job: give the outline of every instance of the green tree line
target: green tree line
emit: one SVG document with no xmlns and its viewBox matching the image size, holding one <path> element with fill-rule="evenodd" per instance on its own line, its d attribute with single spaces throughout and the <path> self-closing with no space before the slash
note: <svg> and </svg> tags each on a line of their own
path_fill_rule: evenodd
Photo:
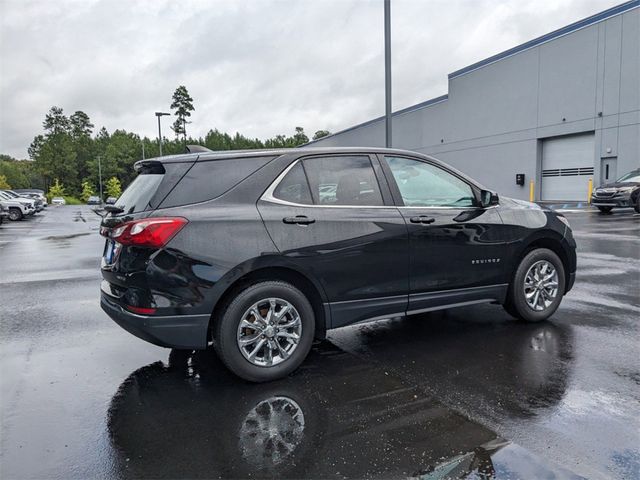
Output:
<svg viewBox="0 0 640 480">
<path fill-rule="evenodd" d="M 14 188 L 39 188 L 48 191 L 57 178 L 68 196 L 85 197 L 89 191 L 98 192 L 99 162 L 105 188 L 107 180 L 114 178 L 123 190 L 136 175 L 132 167 L 135 162 L 143 158 L 151 158 L 159 156 L 159 147 L 157 139 L 145 137 L 119 128 L 110 133 L 104 126 L 96 132 L 89 116 L 84 111 L 76 111 L 68 117 L 60 107 L 53 106 L 44 117 L 43 132 L 35 136 L 28 150 L 30 161 L 18 161 L 6 155 L 0 155 L 0 176 L 4 176 L 6 184 Z M 198 144 L 215 151 L 227 150 L 295 147 L 307 143 L 309 139 L 302 127 L 298 127 L 289 135 L 279 135 L 265 140 L 247 137 L 239 133 L 231 135 L 212 128 L 204 137 L 187 136 L 186 130 L 187 120 L 193 110 L 193 100 L 184 86 L 179 86 L 174 95 L 171 108 L 175 110 L 176 120 L 173 125 L 175 139 L 163 138 L 162 145 L 163 155 L 184 153 L 186 145 Z M 312 138 L 317 139 L 330 133 L 324 130 L 319 130 Z"/>
</svg>

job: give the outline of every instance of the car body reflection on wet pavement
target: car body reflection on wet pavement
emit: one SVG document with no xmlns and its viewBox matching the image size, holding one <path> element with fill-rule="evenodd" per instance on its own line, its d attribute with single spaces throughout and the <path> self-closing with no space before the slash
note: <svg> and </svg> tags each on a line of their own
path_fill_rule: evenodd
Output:
<svg viewBox="0 0 640 480">
<path fill-rule="evenodd" d="M 499 467 L 493 465 L 491 456 L 510 445 L 493 432 L 447 408 L 425 389 L 404 381 L 401 376 L 339 349 L 328 340 L 315 346 L 312 355 L 299 374 L 277 382 L 256 385 L 240 382 L 223 367 L 212 352 L 172 351 L 167 364 L 156 362 L 133 372 L 114 396 L 109 411 L 108 428 L 113 445 L 120 454 L 119 466 L 130 477 L 223 477 L 228 478 L 269 477 L 280 478 L 375 477 L 466 478 L 472 475 L 494 476 L 496 468 L 518 472 L 523 456 L 502 455 Z M 503 345 L 515 361 L 505 380 L 525 398 L 533 399 L 532 408 L 540 408 L 538 398 L 544 397 L 549 404 L 564 393 L 563 373 L 554 369 L 561 346 L 569 343 L 558 338 L 568 333 L 552 325 L 505 329 L 505 335 L 496 335 L 495 345 Z M 403 350 L 402 362 L 418 373 L 432 362 L 455 368 L 456 350 L 438 352 L 415 349 Z M 554 471 L 530 454 L 525 466 L 545 476 Z M 391 335 L 388 341 L 372 344 L 376 355 L 385 355 L 399 339 Z M 502 404 L 515 415 L 530 414 L 522 404 L 512 405 Z M 494 347 L 484 350 L 489 358 L 499 353 Z"/>
</svg>

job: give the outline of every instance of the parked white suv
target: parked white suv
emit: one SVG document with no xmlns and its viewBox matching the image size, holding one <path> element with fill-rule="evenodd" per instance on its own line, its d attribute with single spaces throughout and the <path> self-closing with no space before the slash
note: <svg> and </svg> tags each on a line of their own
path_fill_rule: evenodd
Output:
<svg viewBox="0 0 640 480">
<path fill-rule="evenodd" d="M 15 198 L 0 190 L 0 201 L 2 205 L 9 209 L 9 219 L 14 221 L 19 220 L 27 216 L 30 216 L 36 213 L 35 205 L 35 201 L 30 199 L 19 197 L 20 198 Z"/>
</svg>

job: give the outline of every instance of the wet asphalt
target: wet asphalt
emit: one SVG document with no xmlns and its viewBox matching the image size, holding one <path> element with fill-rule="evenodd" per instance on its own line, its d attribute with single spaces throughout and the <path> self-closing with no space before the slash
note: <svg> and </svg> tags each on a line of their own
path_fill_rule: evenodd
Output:
<svg viewBox="0 0 640 480">
<path fill-rule="evenodd" d="M 289 378 L 261 386 L 246 383 L 230 375 L 211 352 L 186 352 L 159 348 L 135 338 L 114 324 L 99 308 L 99 260 L 104 242 L 98 234 L 98 217 L 87 207 L 53 207 L 29 220 L 0 225 L 0 478 L 369 478 L 640 478 L 640 216 L 624 210 L 606 216 L 591 212 L 568 213 L 579 248 L 577 282 L 550 322 L 523 325 L 510 319 L 498 305 L 486 305 L 349 327 L 330 332 L 327 341 L 316 344 L 304 365 Z"/>
</svg>

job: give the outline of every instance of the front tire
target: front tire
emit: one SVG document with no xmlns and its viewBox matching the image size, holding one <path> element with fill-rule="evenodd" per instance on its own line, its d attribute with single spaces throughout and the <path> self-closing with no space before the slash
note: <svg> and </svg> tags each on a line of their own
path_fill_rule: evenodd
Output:
<svg viewBox="0 0 640 480">
<path fill-rule="evenodd" d="M 565 273 L 563 263 L 557 255 L 549 249 L 539 248 L 531 251 L 523 258 L 515 272 L 510 285 L 506 302 L 504 308 L 509 314 L 520 320 L 531 322 L 539 322 L 547 319 L 555 313 L 562 299 L 565 289 Z"/>
<path fill-rule="evenodd" d="M 598 206 L 597 208 L 599 209 L 601 213 L 607 214 L 611 212 L 612 208 L 613 207 L 607 206 Z"/>
<path fill-rule="evenodd" d="M 312 345 L 315 329 L 315 319 L 312 306 L 303 293 L 290 284 L 279 281 L 266 281 L 251 286 L 239 292 L 224 308 L 215 325 L 215 348 L 221 360 L 233 373 L 246 380 L 253 382 L 265 382 L 284 377 L 294 371 L 306 357 Z"/>
<path fill-rule="evenodd" d="M 17 221 L 22 219 L 23 217 L 22 211 L 19 208 L 11 207 L 9 211 L 9 219 L 13 221 Z"/>
<path fill-rule="evenodd" d="M 634 205 L 634 209 L 636 213 L 640 213 L 640 193 L 639 191 L 636 197 L 636 201 Z"/>
</svg>

